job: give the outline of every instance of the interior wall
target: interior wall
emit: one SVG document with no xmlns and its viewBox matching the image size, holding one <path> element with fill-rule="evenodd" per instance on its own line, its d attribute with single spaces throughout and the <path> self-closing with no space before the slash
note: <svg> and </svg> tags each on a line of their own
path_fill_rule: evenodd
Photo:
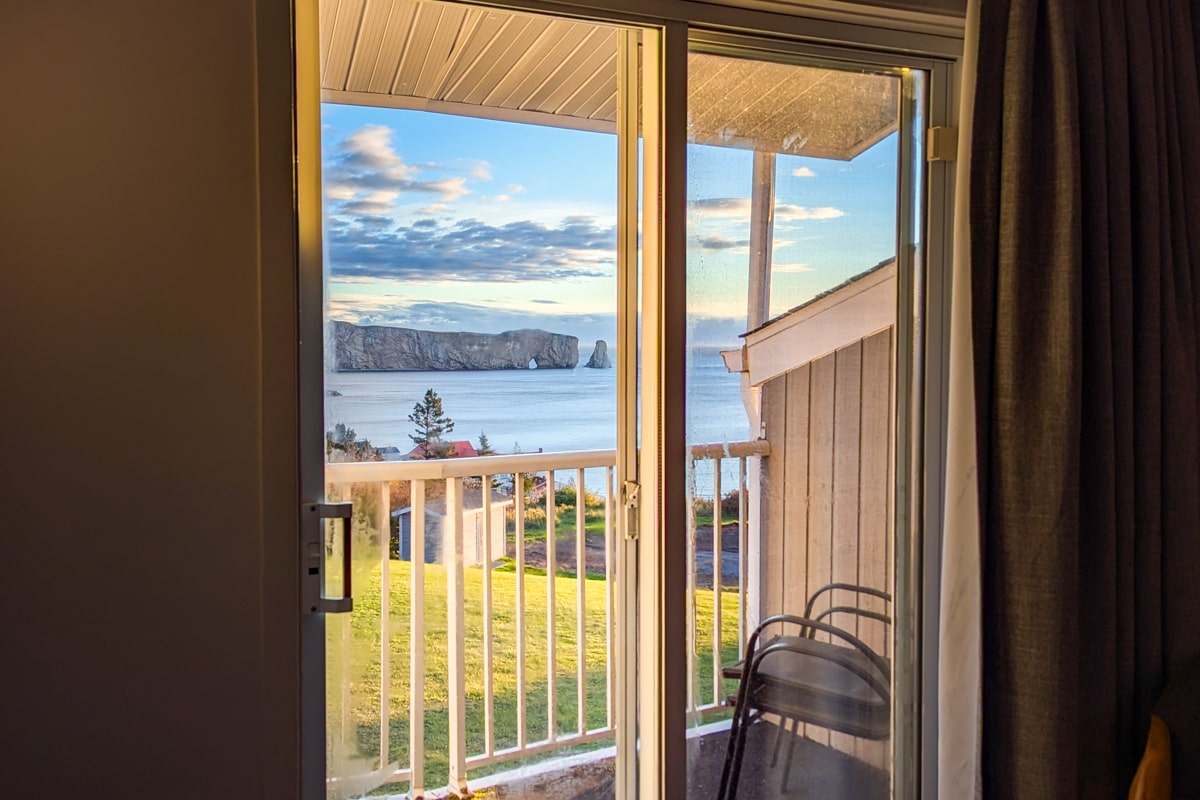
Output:
<svg viewBox="0 0 1200 800">
<path fill-rule="evenodd" d="M 150 1 L 0 3 L 0 73 L 6 75 L 0 143 L 0 358 L 5 419 L 3 621 L 0 785 L 5 796 L 224 798 L 297 796 L 297 663 L 295 598 L 295 467 L 294 268 L 291 263 L 290 12 L 282 0 L 165 3 Z"/>
<path fill-rule="evenodd" d="M 0 499 L 5 510 L 1 677 L 5 690 L 0 726 L 0 785 L 9 796 L 225 798 L 297 796 L 299 667 L 296 604 L 296 307 L 292 242 L 290 10 L 287 0 L 216 0 L 182 5 L 145 0 L 0 3 L 0 74 L 6 75 L 0 157 L 0 398 L 7 422 Z"/>
</svg>

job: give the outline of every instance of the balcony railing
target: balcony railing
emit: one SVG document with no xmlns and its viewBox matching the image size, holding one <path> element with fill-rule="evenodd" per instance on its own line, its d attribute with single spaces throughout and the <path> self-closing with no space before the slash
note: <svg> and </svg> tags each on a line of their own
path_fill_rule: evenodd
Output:
<svg viewBox="0 0 1200 800">
<path fill-rule="evenodd" d="M 401 766 L 393 748 L 392 604 L 390 576 L 400 563 L 391 545 L 379 546 L 379 605 L 357 603 L 346 636 L 378 636 L 378 760 L 370 773 L 343 780 L 346 793 L 363 790 L 370 783 L 410 781 L 412 798 L 424 793 L 426 756 L 427 641 L 445 637 L 445 682 L 447 786 L 456 793 L 465 792 L 468 771 L 598 742 L 613 737 L 615 723 L 616 541 L 615 450 L 519 454 L 445 460 L 333 463 L 325 468 L 331 495 L 370 497 L 375 510 L 370 525 L 386 543 L 392 528 L 393 486 L 407 498 L 408 628 L 407 766 Z M 765 441 L 693 446 L 693 474 L 703 476 L 692 488 L 693 510 L 712 502 L 711 587 L 701 587 L 697 571 L 697 514 L 691 515 L 688 574 L 691 711 L 703 714 L 720 708 L 724 692 L 719 677 L 721 662 L 737 655 L 744 637 L 751 566 L 746 556 L 754 539 L 746 482 L 768 450 Z M 736 593 L 721 587 L 722 529 L 722 501 L 735 481 L 738 573 Z M 515 659 L 515 731 L 497 729 L 497 647 L 504 645 L 504 658 Z M 557 489 L 574 484 L 573 554 L 559 564 Z M 434 503 L 442 510 L 440 565 L 426 567 L 426 531 Z M 427 571 L 446 581 L 444 623 L 428 612 Z M 477 620 L 470 635 L 474 685 L 482 669 L 482 703 L 468 699 L 468 615 Z M 513 597 L 496 598 L 496 566 L 506 559 L 504 587 Z M 588 570 L 588 550 L 595 552 L 600 537 L 603 571 Z M 559 720 L 559 705 L 568 706 L 573 682 L 574 718 Z M 475 547 L 464 547 L 465 523 L 477 528 Z M 544 538 L 525 529 L 530 516 L 545 528 Z M 603 624 L 596 624 L 597 604 L 592 593 L 601 591 Z M 498 494 L 509 511 L 494 513 Z M 338 689 L 349 705 L 350 686 Z M 463 552 L 476 554 L 470 567 Z M 495 492 L 495 483 L 514 488 Z M 540 647 L 530 652 L 531 637 Z"/>
</svg>

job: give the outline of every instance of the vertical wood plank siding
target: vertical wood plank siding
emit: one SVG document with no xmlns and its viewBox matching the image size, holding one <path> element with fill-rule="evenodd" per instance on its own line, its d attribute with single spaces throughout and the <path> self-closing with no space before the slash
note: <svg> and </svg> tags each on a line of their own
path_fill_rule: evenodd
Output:
<svg viewBox="0 0 1200 800">
<path fill-rule="evenodd" d="M 893 332 L 890 328 L 843 347 L 836 352 L 795 368 L 763 385 L 763 412 L 772 455 L 764 460 L 765 505 L 764 534 L 763 613 L 802 613 L 809 593 L 833 581 L 857 583 L 893 592 L 892 545 L 893 422 Z M 804 734 L 879 767 L 887 767 L 890 749 L 885 742 L 868 742 L 807 725 Z M 882 623 L 841 615 L 833 621 L 861 637 L 869 646 L 890 657 L 891 643 Z M 852 593 L 836 592 L 813 609 L 818 614 L 834 602 L 840 605 L 856 602 Z M 883 610 L 881 601 L 866 597 L 860 602 L 875 610 Z"/>
</svg>

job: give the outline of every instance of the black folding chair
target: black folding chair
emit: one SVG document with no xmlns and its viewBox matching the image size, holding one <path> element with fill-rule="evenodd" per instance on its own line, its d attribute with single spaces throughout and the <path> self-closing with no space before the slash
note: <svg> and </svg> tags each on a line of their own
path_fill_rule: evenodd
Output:
<svg viewBox="0 0 1200 800">
<path fill-rule="evenodd" d="M 771 765 L 776 764 L 783 736 L 791 722 L 791 736 L 780 791 L 786 790 L 799 723 L 811 724 L 855 736 L 876 740 L 889 738 L 891 722 L 891 675 L 889 662 L 854 635 L 829 623 L 834 615 L 847 614 L 880 622 L 889 628 L 892 621 L 888 614 L 861 608 L 861 595 L 869 595 L 891 603 L 890 595 L 880 590 L 846 583 L 833 583 L 816 590 L 807 602 L 803 616 L 780 614 L 765 619 L 749 637 L 743 660 L 722 670 L 724 677 L 740 681 L 717 800 L 735 799 L 748 726 L 768 714 L 780 717 Z M 794 635 L 778 634 L 758 645 L 768 627 L 794 625 L 800 630 Z M 855 606 L 833 605 L 836 590 L 856 593 Z M 813 610 L 819 597 L 829 592 L 830 607 L 813 617 Z M 828 634 L 829 642 L 815 639 L 817 632 Z"/>
</svg>

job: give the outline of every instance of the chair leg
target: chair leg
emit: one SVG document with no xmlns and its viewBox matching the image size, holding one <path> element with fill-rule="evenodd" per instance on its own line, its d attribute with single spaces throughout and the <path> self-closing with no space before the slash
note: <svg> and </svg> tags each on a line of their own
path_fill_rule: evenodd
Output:
<svg viewBox="0 0 1200 800">
<path fill-rule="evenodd" d="M 786 791 L 789 780 L 791 765 L 797 738 L 799 737 L 798 730 L 799 724 L 798 720 L 793 720 L 793 724 L 785 764 L 780 786 L 780 792 L 782 795 Z"/>
<path fill-rule="evenodd" d="M 734 741 L 734 749 L 727 793 L 722 800 L 736 800 L 736 796 L 742 759 L 744 755 L 746 737 L 749 724 L 749 714 L 747 708 L 743 714 L 744 718 L 738 728 L 737 735 Z"/>
<path fill-rule="evenodd" d="M 736 794 L 737 775 L 740 769 L 740 751 L 738 745 L 739 739 L 743 737 L 745 728 L 749 723 L 750 712 L 747 694 L 748 685 L 744 679 L 739 686 L 734 709 L 718 793 L 718 800 L 732 799 Z M 748 659 L 753 651 L 747 654 Z"/>
<path fill-rule="evenodd" d="M 774 738 L 774 743 L 772 747 L 772 757 L 769 765 L 773 768 L 777 765 L 779 753 L 783 738 L 786 731 L 789 718 L 782 718 L 781 722 L 776 731 Z"/>
<path fill-rule="evenodd" d="M 735 745 L 739 730 L 740 704 L 735 704 L 735 712 L 731 722 L 722 772 L 718 791 L 717 800 L 725 800 L 726 796 L 735 752 Z"/>
</svg>

